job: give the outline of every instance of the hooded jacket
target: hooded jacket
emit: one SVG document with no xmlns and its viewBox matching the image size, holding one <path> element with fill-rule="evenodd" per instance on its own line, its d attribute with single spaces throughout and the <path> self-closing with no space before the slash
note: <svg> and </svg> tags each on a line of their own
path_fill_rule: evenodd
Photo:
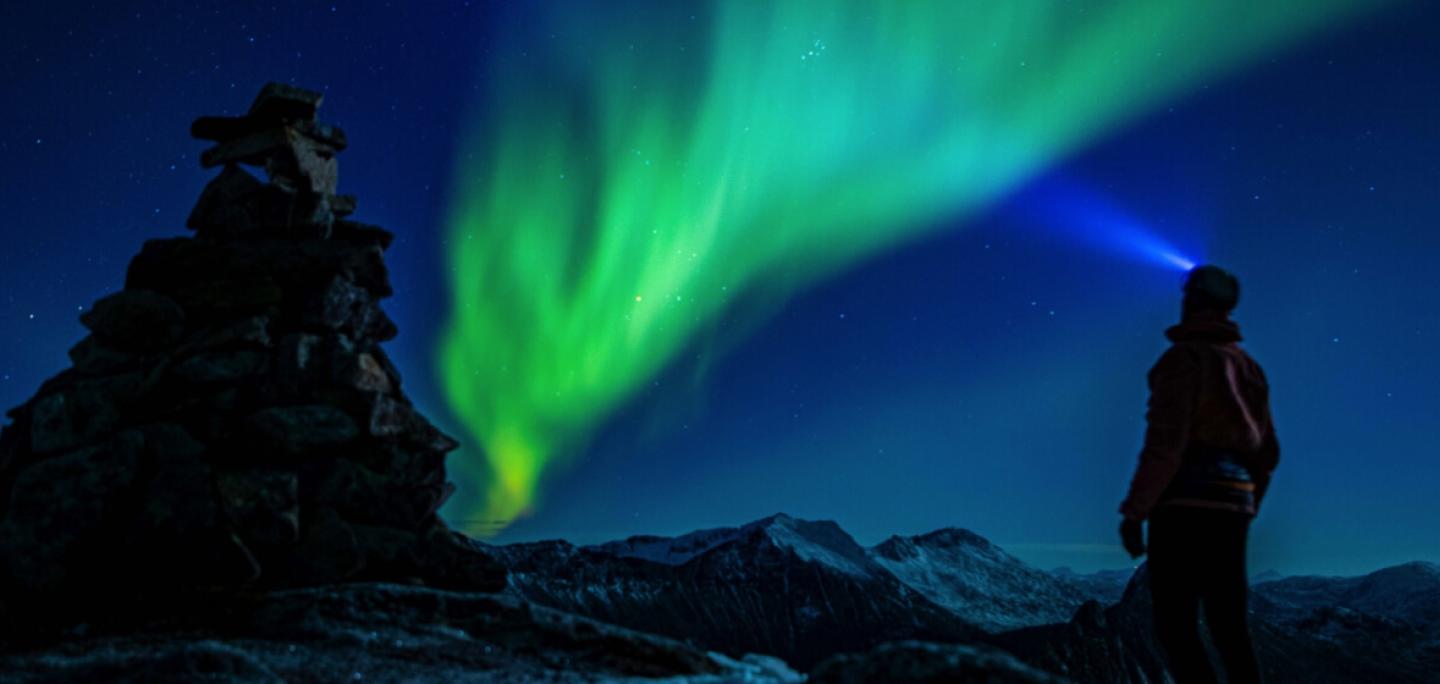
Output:
<svg viewBox="0 0 1440 684">
<path fill-rule="evenodd" d="M 1199 311 L 1165 332 L 1173 343 L 1147 374 L 1150 392 L 1144 445 L 1127 496 L 1119 508 L 1124 517 L 1144 520 L 1156 506 L 1181 506 L 1233 510 L 1255 516 L 1278 461 L 1279 449 L 1268 401 L 1268 383 L 1259 365 L 1238 344 L 1242 338 L 1237 325 L 1221 313 Z"/>
</svg>

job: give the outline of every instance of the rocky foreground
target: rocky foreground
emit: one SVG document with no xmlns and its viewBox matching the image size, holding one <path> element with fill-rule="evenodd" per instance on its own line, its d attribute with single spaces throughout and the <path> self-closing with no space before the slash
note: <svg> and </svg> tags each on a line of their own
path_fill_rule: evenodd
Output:
<svg viewBox="0 0 1440 684">
<path fill-rule="evenodd" d="M 73 627 L 63 639 L 42 644 L 12 644 L 0 656 L 0 682 L 365 682 L 744 682 L 778 684 L 808 681 L 777 658 L 755 655 L 733 658 L 674 641 L 541 607 L 510 596 L 454 592 L 396 585 L 355 583 L 329 587 L 280 591 L 200 602 L 156 622 L 111 633 L 94 633 L 85 625 Z M 983 682 L 995 684 L 1049 684 L 1065 681 L 1030 667 L 992 646 L 895 642 L 866 653 L 842 654 L 819 663 L 807 680 L 814 683 L 913 682 Z"/>
<path fill-rule="evenodd" d="M 774 516 L 751 524 L 672 538 L 642 537 L 584 548 L 554 541 L 482 548 L 510 569 L 510 585 L 499 594 L 457 592 L 423 586 L 368 583 L 209 596 L 136 621 L 77 625 L 51 639 L 14 638 L 0 650 L 0 681 L 406 681 L 981 682 L 1167 682 L 1150 625 L 1144 566 L 1131 577 L 1120 599 L 1107 605 L 1086 594 L 1072 573 L 1046 573 L 1029 567 L 973 533 L 952 529 L 905 539 L 911 551 L 896 555 L 897 540 L 862 548 L 834 524 Z M 1435 682 L 1440 671 L 1440 615 L 1434 612 L 1434 597 L 1440 594 L 1440 567 L 1416 562 L 1353 578 L 1293 577 L 1254 584 L 1252 627 L 1269 682 Z M 964 637 L 930 637 L 941 610 Z M 889 569 L 867 557 L 908 558 L 889 582 L 879 579 Z M 986 630 L 976 625 L 987 623 L 1023 627 Z"/>
<path fill-rule="evenodd" d="M 798 677 L 777 661 L 757 657 L 743 663 L 674 642 L 535 606 L 510 597 L 387 584 L 352 584 L 271 592 L 203 601 L 151 624 L 95 634 L 85 625 L 73 627 L 61 641 L 38 648 L 18 648 L 0 658 L 0 681 L 26 682 L 131 681 L 324 682 L 568 682 L 641 679 L 680 679 L 686 681 L 798 681 Z"/>
</svg>

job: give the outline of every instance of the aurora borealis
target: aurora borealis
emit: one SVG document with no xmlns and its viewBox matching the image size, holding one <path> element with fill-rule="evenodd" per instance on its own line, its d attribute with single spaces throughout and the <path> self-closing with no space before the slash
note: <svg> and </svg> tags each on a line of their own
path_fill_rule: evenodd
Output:
<svg viewBox="0 0 1440 684">
<path fill-rule="evenodd" d="M 1010 3 L 755 3 L 559 5 L 533 11 L 519 40 L 541 36 L 520 59 L 493 62 L 493 91 L 480 99 L 453 185 L 449 226 L 452 311 L 437 356 L 446 398 L 473 440 L 460 471 L 487 482 L 470 530 L 492 531 L 537 506 L 544 478 L 554 465 L 582 454 L 588 434 L 724 315 L 756 321 L 791 294 L 863 259 L 984 207 L 1084 143 L 1182 93 L 1196 81 L 1284 47 L 1370 3 L 1344 1 L 1256 3 L 1237 1 L 1062 3 L 1036 0 Z"/>
<path fill-rule="evenodd" d="M 116 3 L 0 5 L 0 189 L 0 409 L 20 404 L 69 361 L 65 352 L 85 335 L 78 312 L 122 285 L 128 261 L 145 240 L 187 235 L 183 222 L 208 178 L 187 131 L 194 116 L 242 111 L 260 84 L 274 79 L 327 92 L 321 118 L 343 126 L 352 143 L 340 160 L 340 191 L 359 197 L 355 218 L 397 234 L 387 258 L 396 295 L 383 303 L 401 333 L 385 345 L 418 408 L 464 444 L 447 462 L 460 491 L 444 511 L 453 524 L 483 531 L 519 498 L 486 500 L 497 479 L 484 439 L 504 415 L 529 512 L 491 538 L 497 543 L 563 538 L 578 544 L 739 524 L 776 513 L 835 521 L 865 544 L 953 525 L 973 530 L 1037 567 L 1115 568 L 1130 564 L 1114 538 L 1115 511 L 1142 437 L 1145 376 L 1178 312 L 1178 272 L 1160 253 L 1217 261 L 1244 282 L 1237 320 L 1269 376 L 1285 454 L 1252 541 L 1252 568 L 1294 573 L 1358 573 L 1413 560 L 1440 561 L 1434 423 L 1440 412 L 1440 309 L 1434 306 L 1440 238 L 1440 52 L 1434 49 L 1437 3 L 1005 2 L 1006 15 L 967 16 L 978 4 L 936 3 L 950 15 L 928 20 L 920 3 L 877 3 L 867 18 L 847 15 L 857 3 L 829 4 L 823 17 L 804 17 L 805 6 L 733 3 L 437 1 L 422 3 Z M 681 222 L 714 199 L 714 223 Z M 659 233 L 620 230 L 625 216 Z"/>
</svg>

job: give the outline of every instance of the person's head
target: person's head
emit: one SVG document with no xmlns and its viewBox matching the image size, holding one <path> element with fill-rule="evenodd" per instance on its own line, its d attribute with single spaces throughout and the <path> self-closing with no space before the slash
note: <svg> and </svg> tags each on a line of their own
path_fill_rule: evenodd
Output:
<svg viewBox="0 0 1440 684">
<path fill-rule="evenodd" d="M 1234 309 L 1239 300 L 1240 286 L 1236 277 L 1223 269 L 1213 265 L 1202 265 L 1191 270 L 1184 284 L 1183 315 L 1187 316 L 1204 311 L 1227 314 Z"/>
</svg>

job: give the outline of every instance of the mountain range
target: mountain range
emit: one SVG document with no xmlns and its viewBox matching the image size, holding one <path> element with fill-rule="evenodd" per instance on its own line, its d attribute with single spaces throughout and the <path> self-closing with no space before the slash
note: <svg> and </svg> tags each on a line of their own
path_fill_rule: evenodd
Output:
<svg viewBox="0 0 1440 684">
<path fill-rule="evenodd" d="M 1151 635 L 1147 572 L 1117 570 L 1085 575 L 1064 569 L 1049 572 L 1032 567 L 975 533 L 953 527 L 863 547 L 834 522 L 801 520 L 779 513 L 739 527 L 704 530 L 676 537 L 640 536 L 586 547 L 555 540 L 488 547 L 511 572 L 507 592 L 533 603 L 738 657 L 751 652 L 776 656 L 802 672 L 836 654 L 860 652 L 902 640 L 999 646 L 1028 664 L 1077 681 L 1166 682 L 1158 646 Z M 1431 563 L 1410 563 L 1358 577 L 1289 577 L 1252 584 L 1252 631 L 1271 682 L 1440 682 L 1440 568 Z"/>
</svg>

